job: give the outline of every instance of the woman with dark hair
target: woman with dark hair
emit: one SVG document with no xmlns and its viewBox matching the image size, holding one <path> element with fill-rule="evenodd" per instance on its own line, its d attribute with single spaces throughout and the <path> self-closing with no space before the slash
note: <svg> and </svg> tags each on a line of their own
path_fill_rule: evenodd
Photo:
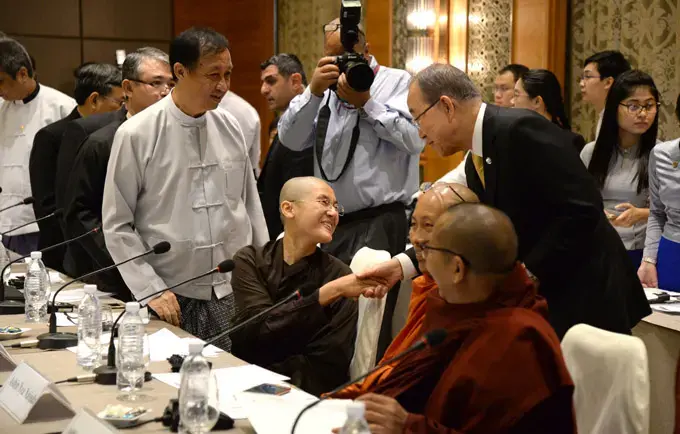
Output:
<svg viewBox="0 0 680 434">
<path fill-rule="evenodd" d="M 646 237 L 643 261 L 639 269 L 638 274 L 643 286 L 663 289 L 680 292 L 680 167 L 680 138 L 656 145 L 652 151 L 649 160 L 650 213 Z M 680 94 L 676 103 L 676 115 L 680 123 Z"/>
<path fill-rule="evenodd" d="M 581 159 L 595 179 L 602 193 L 606 215 L 619 234 L 635 266 L 639 267 L 642 260 L 649 209 L 649 180 L 648 169 L 650 152 L 657 142 L 659 93 L 652 78 L 647 74 L 638 70 L 631 70 L 620 75 L 612 85 L 607 98 L 600 133 L 596 141 L 586 145 L 581 153 Z"/>
<path fill-rule="evenodd" d="M 512 103 L 515 108 L 525 108 L 536 112 L 557 125 L 566 130 L 572 130 L 565 111 L 562 95 L 562 90 L 559 82 L 555 75 L 550 71 L 543 69 L 531 69 L 521 75 L 520 79 L 516 82 L 513 96 Z M 578 136 L 574 142 L 579 153 L 585 145 L 585 141 L 582 136 L 574 133 L 575 136 Z"/>
</svg>

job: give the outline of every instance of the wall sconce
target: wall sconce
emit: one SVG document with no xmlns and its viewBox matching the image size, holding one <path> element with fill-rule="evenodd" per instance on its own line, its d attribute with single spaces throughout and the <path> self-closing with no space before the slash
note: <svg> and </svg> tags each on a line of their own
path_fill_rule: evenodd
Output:
<svg viewBox="0 0 680 434">
<path fill-rule="evenodd" d="M 448 62 L 448 0 L 407 0 L 407 37 L 406 68 L 411 74 L 415 74 L 436 61 Z"/>
</svg>

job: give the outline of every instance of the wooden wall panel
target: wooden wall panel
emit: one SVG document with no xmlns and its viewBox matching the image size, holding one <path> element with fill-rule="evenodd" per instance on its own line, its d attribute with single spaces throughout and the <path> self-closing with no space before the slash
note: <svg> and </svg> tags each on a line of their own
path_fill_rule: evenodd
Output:
<svg viewBox="0 0 680 434">
<path fill-rule="evenodd" d="M 100 38 L 166 41 L 172 37 L 172 0 L 86 0 L 82 2 L 83 12 L 83 37 L 88 38 Z"/>
<path fill-rule="evenodd" d="M 21 35 L 53 35 L 76 37 L 80 37 L 79 12 L 79 0 L 0 0 L 0 30 L 8 34 Z"/>
<path fill-rule="evenodd" d="M 262 127 L 262 159 L 266 154 L 268 143 L 268 127 L 273 117 L 260 93 L 260 63 L 274 54 L 274 0 L 202 0 L 198 8 L 196 0 L 174 0 L 174 35 L 194 25 L 209 26 L 224 34 L 230 40 L 232 61 L 234 66 L 230 89 L 245 99 L 256 108 L 260 116 Z"/>
<path fill-rule="evenodd" d="M 392 66 L 392 22 L 393 0 L 372 0 L 363 2 L 365 9 L 364 14 L 364 24 L 367 35 L 367 40 L 370 45 L 370 51 L 381 65 Z"/>
<path fill-rule="evenodd" d="M 74 79 L 73 71 L 82 63 L 80 57 L 80 43 L 79 39 L 46 38 L 40 37 L 24 37 L 18 36 L 16 38 L 34 58 L 36 62 L 36 69 L 39 81 L 49 86 L 57 89 L 69 95 L 73 95 Z"/>
<path fill-rule="evenodd" d="M 83 40 L 83 58 L 84 62 L 99 62 L 116 64 L 116 60 L 115 53 L 117 49 L 122 49 L 129 53 L 141 47 L 150 46 L 158 48 L 167 53 L 169 52 L 169 42 L 128 41 L 119 41 L 88 39 Z"/>
</svg>

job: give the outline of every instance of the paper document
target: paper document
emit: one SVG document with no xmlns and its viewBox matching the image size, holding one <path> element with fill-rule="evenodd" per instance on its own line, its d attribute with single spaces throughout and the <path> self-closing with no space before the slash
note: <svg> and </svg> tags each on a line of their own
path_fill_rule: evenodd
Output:
<svg viewBox="0 0 680 434">
<path fill-rule="evenodd" d="M 79 304 L 85 294 L 84 289 L 80 288 L 81 289 L 70 289 L 72 290 L 65 289 L 57 295 L 56 300 L 59 303 L 66 303 Z M 96 291 L 95 294 L 98 298 L 103 296 L 107 296 L 110 294 L 100 291 Z"/>
<path fill-rule="evenodd" d="M 166 360 L 175 354 L 183 356 L 188 355 L 188 344 L 190 340 L 196 338 L 181 338 L 166 328 L 164 328 L 150 335 L 149 334 L 150 357 L 152 362 L 157 361 L 162 361 Z M 216 356 L 224 351 L 212 345 L 210 345 L 203 349 L 203 356 L 208 358 Z"/>
<path fill-rule="evenodd" d="M 644 288 L 645 293 L 648 301 L 650 301 L 650 306 L 654 311 L 672 314 L 680 314 L 680 293 L 654 288 Z M 653 302 L 667 294 L 669 296 L 667 301 L 663 302 Z"/>
</svg>

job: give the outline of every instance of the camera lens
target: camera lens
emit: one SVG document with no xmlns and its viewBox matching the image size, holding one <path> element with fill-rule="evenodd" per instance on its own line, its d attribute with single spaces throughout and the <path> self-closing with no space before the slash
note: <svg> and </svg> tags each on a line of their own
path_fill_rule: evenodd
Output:
<svg viewBox="0 0 680 434">
<path fill-rule="evenodd" d="M 347 78 L 347 82 L 351 88 L 359 92 L 364 92 L 369 90 L 374 80 L 374 75 L 373 71 L 368 64 L 361 62 L 351 61 L 347 63 L 345 73 Z"/>
</svg>

